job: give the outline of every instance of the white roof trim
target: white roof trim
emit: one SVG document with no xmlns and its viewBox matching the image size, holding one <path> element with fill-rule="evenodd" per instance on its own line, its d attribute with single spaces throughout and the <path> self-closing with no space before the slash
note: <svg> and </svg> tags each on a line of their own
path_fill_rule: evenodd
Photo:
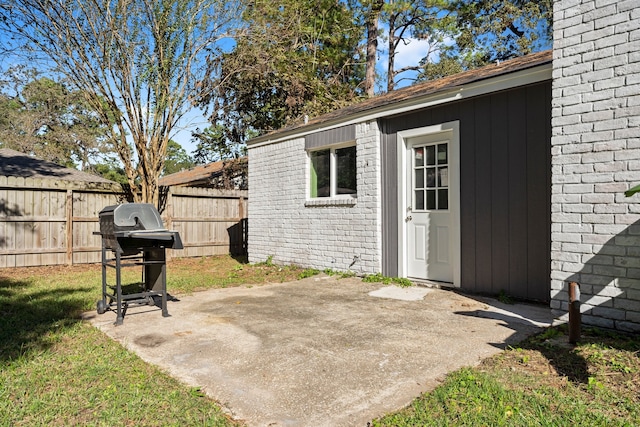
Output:
<svg viewBox="0 0 640 427">
<path fill-rule="evenodd" d="M 334 120 L 314 126 L 307 126 L 290 132 L 285 132 L 280 136 L 253 144 L 248 145 L 248 149 L 254 148 L 303 137 L 309 134 L 332 129 L 348 125 L 366 122 L 386 117 L 460 100 L 540 82 L 552 79 L 552 63 L 548 63 L 538 66 L 470 83 L 461 87 L 455 87 L 431 94 L 359 112 L 347 117 L 347 120 Z"/>
</svg>

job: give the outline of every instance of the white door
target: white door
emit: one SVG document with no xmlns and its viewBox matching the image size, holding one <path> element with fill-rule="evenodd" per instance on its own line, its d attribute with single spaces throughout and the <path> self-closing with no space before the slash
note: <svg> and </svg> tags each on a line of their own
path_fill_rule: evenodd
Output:
<svg viewBox="0 0 640 427">
<path fill-rule="evenodd" d="M 407 146 L 407 199 L 408 204 L 405 217 L 407 236 L 407 275 L 412 278 L 423 279 L 450 283 L 454 283 L 454 268 L 452 251 L 454 247 L 452 240 L 454 234 L 450 199 L 451 195 L 450 181 L 455 163 L 451 161 L 451 143 L 449 139 L 442 139 L 442 135 L 438 138 L 428 136 L 409 139 Z"/>
</svg>

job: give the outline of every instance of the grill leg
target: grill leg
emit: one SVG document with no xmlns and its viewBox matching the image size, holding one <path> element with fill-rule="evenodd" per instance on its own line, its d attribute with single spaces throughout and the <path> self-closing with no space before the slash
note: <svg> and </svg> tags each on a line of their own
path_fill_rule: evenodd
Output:
<svg viewBox="0 0 640 427">
<path fill-rule="evenodd" d="M 168 317 L 170 316 L 167 309 L 167 303 L 166 280 L 166 263 L 163 263 L 162 266 L 162 294 L 161 298 L 162 308 L 162 316 L 164 317 Z M 163 251 L 163 259 L 164 257 L 164 249 Z"/>
<path fill-rule="evenodd" d="M 166 275 L 166 253 L 165 248 L 156 248 L 152 249 L 144 250 L 144 258 L 147 263 L 145 266 L 145 284 L 146 290 L 152 291 L 158 293 L 161 298 L 162 317 L 169 317 L 167 306 Z"/>
<path fill-rule="evenodd" d="M 102 240 L 102 251 L 101 255 L 102 261 L 102 291 L 101 306 L 106 309 L 107 303 L 106 305 L 107 291 L 107 251 L 104 238 Z"/>
<path fill-rule="evenodd" d="M 115 325 L 123 325 L 122 296 L 121 273 L 121 253 L 118 249 L 116 252 L 116 289 L 117 311 L 117 316 L 116 320 Z"/>
</svg>

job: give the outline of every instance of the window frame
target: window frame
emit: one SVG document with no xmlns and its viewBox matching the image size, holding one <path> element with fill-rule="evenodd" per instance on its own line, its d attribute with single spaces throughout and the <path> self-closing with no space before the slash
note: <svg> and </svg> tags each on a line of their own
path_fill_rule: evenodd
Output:
<svg viewBox="0 0 640 427">
<path fill-rule="evenodd" d="M 307 170 L 309 178 L 307 181 L 307 199 L 311 201 L 317 201 L 337 199 L 356 199 L 358 194 L 357 187 L 358 186 L 357 179 L 357 145 L 355 140 L 345 142 L 312 148 L 307 150 L 308 165 Z M 337 194 L 338 174 L 338 170 L 336 150 L 353 147 L 356 151 L 355 174 L 356 172 L 355 187 L 356 185 L 355 193 L 349 194 Z M 329 150 L 329 183 L 330 191 L 328 196 L 313 196 L 312 185 L 313 178 L 312 176 L 313 172 L 312 153 L 325 150 Z"/>
</svg>

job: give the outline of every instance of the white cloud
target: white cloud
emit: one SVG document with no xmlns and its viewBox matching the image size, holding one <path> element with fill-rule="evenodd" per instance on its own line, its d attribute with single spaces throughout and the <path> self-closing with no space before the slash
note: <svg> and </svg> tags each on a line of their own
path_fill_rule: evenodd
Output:
<svg viewBox="0 0 640 427">
<path fill-rule="evenodd" d="M 406 43 L 402 42 L 398 45 L 395 58 L 395 68 L 397 69 L 408 66 L 418 65 L 421 60 L 429 53 L 430 45 L 428 41 L 421 39 L 408 39 Z"/>
<path fill-rule="evenodd" d="M 395 71 L 407 66 L 417 66 L 423 58 L 428 57 L 430 62 L 435 63 L 439 61 L 440 49 L 436 46 L 431 46 L 428 40 L 413 38 L 406 38 L 405 42 L 400 42 L 397 47 L 394 66 Z M 377 71 L 379 76 L 386 76 L 388 65 L 388 42 L 383 38 L 379 38 L 378 43 L 379 49 Z M 404 87 L 413 83 L 412 79 L 416 78 L 418 73 L 415 71 L 409 71 L 396 76 L 396 88 Z M 455 43 L 454 39 L 447 36 L 441 44 L 449 46 Z M 379 80 L 377 87 L 378 92 L 384 92 L 387 84 Z M 388 31 L 388 28 L 383 28 L 383 31 Z"/>
<path fill-rule="evenodd" d="M 400 42 L 396 50 L 394 69 L 397 70 L 406 66 L 413 66 L 418 65 L 421 60 L 429 54 L 430 47 L 429 42 L 423 39 L 417 39 L 409 38 L 404 42 Z M 388 43 L 384 40 L 379 38 L 378 45 L 380 49 L 378 59 L 377 72 L 381 76 L 386 76 L 388 67 Z M 403 87 L 411 84 L 414 78 L 418 76 L 416 71 L 407 71 L 396 77 L 397 88 Z M 377 88 L 377 92 L 384 92 L 386 88 L 386 84 L 379 80 Z M 431 60 L 437 59 L 437 55 L 431 54 Z"/>
</svg>

